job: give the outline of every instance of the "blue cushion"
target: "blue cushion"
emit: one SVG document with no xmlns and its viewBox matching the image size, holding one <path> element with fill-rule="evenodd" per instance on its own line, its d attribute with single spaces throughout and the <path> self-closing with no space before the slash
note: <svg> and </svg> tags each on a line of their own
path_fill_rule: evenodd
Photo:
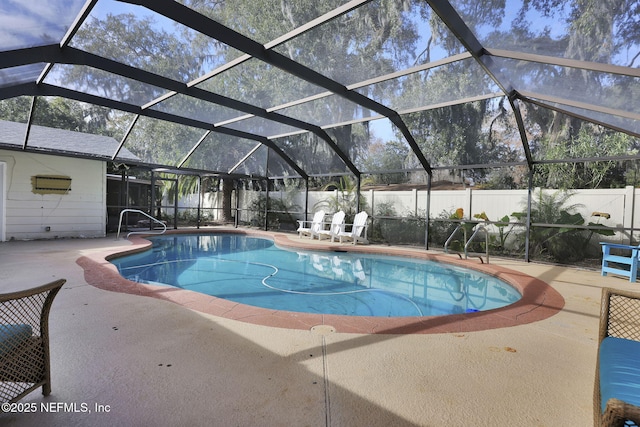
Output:
<svg viewBox="0 0 640 427">
<path fill-rule="evenodd" d="M 616 398 L 632 405 L 640 406 L 640 342 L 620 338 L 610 337 L 606 337 L 602 342 L 600 346 L 600 365 L 599 367 L 600 375 L 601 404 L 603 413 L 606 406 L 606 402 L 611 398 Z"/>
<path fill-rule="evenodd" d="M 24 340 L 29 339 L 32 335 L 32 329 L 30 325 L 26 324 L 0 324 L 0 357 L 12 351 L 21 344 Z"/>
</svg>

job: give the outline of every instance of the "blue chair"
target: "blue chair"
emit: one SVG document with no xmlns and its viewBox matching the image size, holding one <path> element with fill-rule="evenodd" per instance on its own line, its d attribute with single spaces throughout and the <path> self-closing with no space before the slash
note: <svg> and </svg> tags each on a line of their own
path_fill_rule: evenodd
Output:
<svg viewBox="0 0 640 427">
<path fill-rule="evenodd" d="M 640 246 L 634 246 L 601 242 L 603 254 L 601 275 L 606 276 L 608 272 L 630 278 L 630 282 L 636 282 L 638 273 L 638 264 L 640 253 Z M 611 254 L 611 249 L 617 249 L 616 254 Z M 613 262 L 613 266 L 609 264 Z M 628 266 L 628 268 L 624 267 L 622 266 Z"/>
<path fill-rule="evenodd" d="M 640 293 L 604 288 L 602 292 L 602 297 L 594 393 L 594 425 L 601 427 L 626 426 L 640 426 Z"/>
</svg>

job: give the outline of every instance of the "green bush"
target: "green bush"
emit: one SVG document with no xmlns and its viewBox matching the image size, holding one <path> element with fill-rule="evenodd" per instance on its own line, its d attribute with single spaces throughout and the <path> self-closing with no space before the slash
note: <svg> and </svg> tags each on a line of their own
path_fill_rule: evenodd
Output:
<svg viewBox="0 0 640 427">
<path fill-rule="evenodd" d="M 585 225 L 585 219 L 580 213 L 574 212 L 582 205 L 578 204 L 568 204 L 573 193 L 565 191 L 547 192 L 539 191 L 532 197 L 531 206 L 531 223 L 558 225 L 554 227 L 542 226 L 530 226 L 529 245 L 530 256 L 534 258 L 547 259 L 561 263 L 570 263 L 583 260 L 588 253 L 590 240 L 594 233 L 609 236 L 615 233 L 610 229 L 585 229 L 562 226 L 578 226 Z M 523 231 L 517 234 L 520 251 L 525 250 L 525 232 Z M 515 212 L 511 215 L 522 222 L 526 221 L 527 216 L 526 212 Z M 588 226 L 598 226 L 598 223 L 588 222 Z"/>
<path fill-rule="evenodd" d="M 385 202 L 376 205 L 376 217 L 373 223 L 370 234 L 371 240 L 391 244 L 423 245 L 425 233 L 425 219 L 426 212 L 422 211 L 417 214 L 409 214 L 402 217 L 398 217 L 393 203 L 389 202 Z"/>
<path fill-rule="evenodd" d="M 435 217 L 433 221 L 430 222 L 429 235 L 429 243 L 435 246 L 443 247 L 446 241 L 459 224 L 455 222 L 450 221 L 455 215 L 455 211 L 442 211 L 439 215 Z M 464 243 L 461 243 L 461 239 L 455 242 L 456 247 L 464 247 Z M 462 239 L 462 233 L 460 233 L 459 238 Z"/>
<path fill-rule="evenodd" d="M 268 229 L 275 230 L 297 228 L 297 221 L 290 212 L 292 210 L 299 210 L 300 207 L 291 203 L 286 200 L 282 200 L 271 198 L 269 200 Z M 262 195 L 252 201 L 249 208 L 252 213 L 250 222 L 251 226 L 262 228 L 265 223 L 265 206 L 267 202 L 266 196 Z"/>
</svg>

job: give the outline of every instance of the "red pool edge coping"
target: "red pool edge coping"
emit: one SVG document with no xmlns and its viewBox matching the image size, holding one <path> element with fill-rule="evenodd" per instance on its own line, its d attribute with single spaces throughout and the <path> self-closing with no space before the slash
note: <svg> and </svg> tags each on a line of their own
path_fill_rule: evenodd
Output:
<svg viewBox="0 0 640 427">
<path fill-rule="evenodd" d="M 515 303 L 502 308 L 470 313 L 439 316 L 409 317 L 393 317 L 351 316 L 302 313 L 274 310 L 246 305 L 183 289 L 137 283 L 123 278 L 109 260 L 120 256 L 143 251 L 151 246 L 151 242 L 138 235 L 131 236 L 130 240 L 132 244 L 126 251 L 121 248 L 102 251 L 78 258 L 76 262 L 84 271 L 85 280 L 91 285 L 104 290 L 156 298 L 172 302 L 196 311 L 220 317 L 258 325 L 290 329 L 310 330 L 313 326 L 326 325 L 335 328 L 336 332 L 368 334 L 415 334 L 460 333 L 510 327 L 532 323 L 548 318 L 558 313 L 565 305 L 564 297 L 544 281 L 515 270 L 491 264 L 485 264 L 473 259 L 464 260 L 443 254 L 436 254 L 394 247 L 312 242 L 308 239 L 300 239 L 285 234 L 239 229 L 210 229 L 208 230 L 170 230 L 165 234 L 188 234 L 231 233 L 272 239 L 277 246 L 287 249 L 302 249 L 318 251 L 349 251 L 372 254 L 394 255 L 438 261 L 479 271 L 498 278 L 510 284 L 522 294 L 522 298 Z"/>
</svg>

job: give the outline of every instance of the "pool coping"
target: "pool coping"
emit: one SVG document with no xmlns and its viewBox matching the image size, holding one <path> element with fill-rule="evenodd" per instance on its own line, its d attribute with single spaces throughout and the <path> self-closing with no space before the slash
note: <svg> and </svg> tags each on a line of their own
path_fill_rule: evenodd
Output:
<svg viewBox="0 0 640 427">
<path fill-rule="evenodd" d="M 178 288 L 137 283 L 123 278 L 109 260 L 120 256 L 144 251 L 152 245 L 143 235 L 134 235 L 130 237 L 131 246 L 126 249 L 114 248 L 82 256 L 75 261 L 84 271 L 84 277 L 88 284 L 104 290 L 156 298 L 172 302 L 202 313 L 252 324 L 289 329 L 332 331 L 344 333 L 379 334 L 422 334 L 468 332 L 510 327 L 527 324 L 546 319 L 558 313 L 565 306 L 564 298 L 546 282 L 518 271 L 494 264 L 482 263 L 480 259 L 463 259 L 447 254 L 438 254 L 410 248 L 344 244 L 300 238 L 290 234 L 243 229 L 212 228 L 193 230 L 168 230 L 165 234 L 198 234 L 225 233 L 240 234 L 271 239 L 278 246 L 287 249 L 300 249 L 331 252 L 342 251 L 400 256 L 437 261 L 472 269 L 498 278 L 510 284 L 522 294 L 521 300 L 506 307 L 479 312 L 439 316 L 391 317 L 353 316 L 318 314 L 282 311 L 251 306 Z"/>
</svg>

